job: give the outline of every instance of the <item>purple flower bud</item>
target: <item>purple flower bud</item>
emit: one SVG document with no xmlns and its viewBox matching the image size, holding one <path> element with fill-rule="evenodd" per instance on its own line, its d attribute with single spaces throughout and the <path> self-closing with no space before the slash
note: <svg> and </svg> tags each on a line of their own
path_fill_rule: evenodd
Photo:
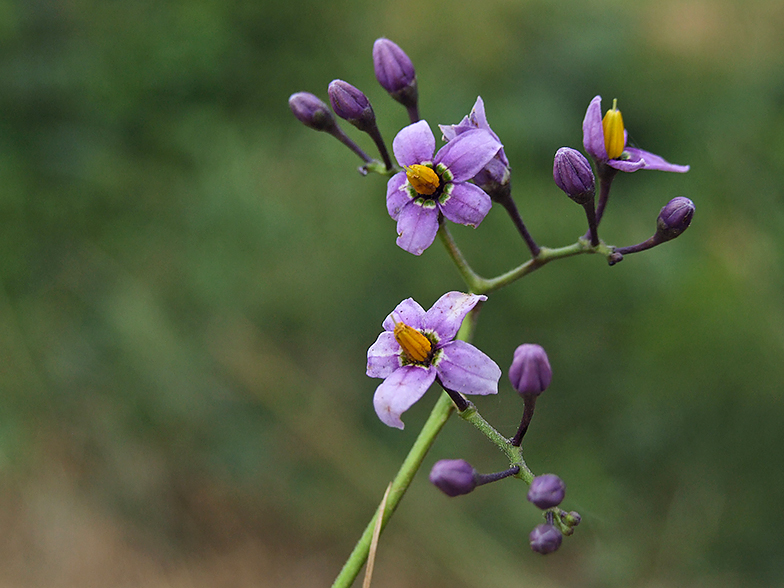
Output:
<svg viewBox="0 0 784 588">
<path fill-rule="evenodd" d="M 410 59 L 398 45 L 386 38 L 380 38 L 375 41 L 373 48 L 373 59 L 376 78 L 382 87 L 395 99 L 407 107 L 417 103 L 417 85 L 414 67 Z"/>
<path fill-rule="evenodd" d="M 508 375 L 513 387 L 523 396 L 529 395 L 538 396 L 549 386 L 552 378 L 552 372 L 546 352 L 541 346 L 534 344 L 522 344 L 515 350 L 513 359 Z"/>
<path fill-rule="evenodd" d="M 560 546 L 563 540 L 561 532 L 554 526 L 550 524 L 540 524 L 533 529 L 529 536 L 530 546 L 533 551 L 544 555 L 556 551 Z"/>
<path fill-rule="evenodd" d="M 366 96 L 360 90 L 348 83 L 342 80 L 334 80 L 329 84 L 328 91 L 329 98 L 333 109 L 338 116 L 348 121 L 361 130 L 367 130 L 375 124 L 375 114 Z"/>
<path fill-rule="evenodd" d="M 595 192 L 595 178 L 589 162 L 579 151 L 566 147 L 562 147 L 555 154 L 553 170 L 553 176 L 556 184 L 573 200 L 577 203 L 583 205 L 592 200 Z"/>
<path fill-rule="evenodd" d="M 562 522 L 571 528 L 579 525 L 581 521 L 581 516 L 578 512 L 574 511 L 570 511 L 569 513 L 562 514 L 561 517 Z"/>
<path fill-rule="evenodd" d="M 547 509 L 559 505 L 565 497 L 565 484 L 557 475 L 551 474 L 545 474 L 535 477 L 532 481 L 527 495 L 527 499 L 540 509 Z"/>
<path fill-rule="evenodd" d="M 450 460 L 441 460 L 435 463 L 430 473 L 429 478 L 432 483 L 448 496 L 453 497 L 469 493 L 474 490 L 477 484 L 477 472 L 469 463 L 461 459 L 454 459 Z"/>
<path fill-rule="evenodd" d="M 308 92 L 298 92 L 290 96 L 289 101 L 289 106 L 296 117 L 305 125 L 316 130 L 323 131 L 331 131 L 335 128 L 336 124 L 335 120 L 326 104 L 313 94 Z"/>
<path fill-rule="evenodd" d="M 693 202 L 689 199 L 685 197 L 676 197 L 661 209 L 657 222 L 657 237 L 659 241 L 665 241 L 673 239 L 678 236 L 688 228 L 692 219 L 695 209 Z"/>
</svg>

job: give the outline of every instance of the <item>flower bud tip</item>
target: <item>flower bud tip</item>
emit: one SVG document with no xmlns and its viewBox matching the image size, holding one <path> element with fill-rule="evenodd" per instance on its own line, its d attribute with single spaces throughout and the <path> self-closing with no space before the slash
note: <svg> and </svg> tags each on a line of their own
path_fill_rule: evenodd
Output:
<svg viewBox="0 0 784 588">
<path fill-rule="evenodd" d="M 436 462 L 431 471 L 429 477 L 430 481 L 443 492 L 451 497 L 467 494 L 474 490 L 477 484 L 477 472 L 469 463 L 461 459 L 449 459 Z"/>
<path fill-rule="evenodd" d="M 527 495 L 527 499 L 539 508 L 544 510 L 558 505 L 563 501 L 565 494 L 565 484 L 557 475 L 551 474 L 546 474 L 535 477 L 532 481 Z"/>
</svg>

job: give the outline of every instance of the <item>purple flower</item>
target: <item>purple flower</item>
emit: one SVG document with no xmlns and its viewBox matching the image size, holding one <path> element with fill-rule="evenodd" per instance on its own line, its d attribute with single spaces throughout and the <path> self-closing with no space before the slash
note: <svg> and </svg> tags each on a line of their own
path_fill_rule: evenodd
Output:
<svg viewBox="0 0 784 588">
<path fill-rule="evenodd" d="M 594 159 L 598 163 L 604 163 L 615 169 L 626 172 L 632 172 L 643 169 L 677 172 L 683 173 L 689 171 L 689 166 L 671 164 L 659 156 L 637 148 L 626 146 L 627 136 L 619 111 L 615 108 L 608 111 L 603 124 L 603 120 L 601 112 L 601 96 L 596 96 L 591 102 L 587 110 L 583 123 L 583 142 L 585 149 Z M 612 151 L 609 156 L 608 150 Z"/>
<path fill-rule="evenodd" d="M 427 123 L 419 121 L 402 129 L 393 141 L 393 152 L 400 166 L 406 169 L 389 179 L 387 190 L 387 206 L 390 216 L 397 221 L 397 245 L 415 255 L 419 255 L 432 244 L 437 232 L 440 213 L 453 222 L 474 227 L 478 226 L 490 210 L 492 204 L 489 196 L 477 186 L 466 182 L 472 178 L 493 158 L 502 146 L 491 133 L 483 129 L 474 129 L 462 133 L 435 153 L 435 138 Z"/>
<path fill-rule="evenodd" d="M 475 469 L 467 462 L 461 459 L 446 459 L 436 462 L 431 470 L 429 477 L 429 481 L 450 497 L 454 497 L 470 493 L 476 488 L 478 475 Z"/>
<path fill-rule="evenodd" d="M 491 128 L 487 120 L 483 101 L 481 97 L 478 97 L 469 115 L 463 118 L 461 122 L 456 125 L 439 125 L 445 140 L 450 141 L 464 132 L 476 129 L 482 129 L 488 131 L 500 144 L 500 139 Z M 491 187 L 503 185 L 509 183 L 511 171 L 509 163 L 502 146 L 492 159 L 482 168 L 473 179 L 477 185 L 481 186 L 488 191 Z"/>
<path fill-rule="evenodd" d="M 562 542 L 562 534 L 554 525 L 548 524 L 540 524 L 533 529 L 529 536 L 530 547 L 535 552 L 545 555 L 557 551 Z"/>
<path fill-rule="evenodd" d="M 411 298 L 402 301 L 383 322 L 384 330 L 368 351 L 367 376 L 385 379 L 375 392 L 374 407 L 381 421 L 389 426 L 404 429 L 400 415 L 421 398 L 437 377 L 445 387 L 460 393 L 484 395 L 497 393 L 501 371 L 494 361 L 471 344 L 454 339 L 466 315 L 481 301 L 486 300 L 486 296 L 449 292 L 441 297 L 427 312 Z"/>
</svg>

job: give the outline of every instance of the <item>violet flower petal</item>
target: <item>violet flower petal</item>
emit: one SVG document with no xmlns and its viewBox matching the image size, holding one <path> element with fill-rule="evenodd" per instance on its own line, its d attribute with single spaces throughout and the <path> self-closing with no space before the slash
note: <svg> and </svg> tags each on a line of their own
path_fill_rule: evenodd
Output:
<svg viewBox="0 0 784 588">
<path fill-rule="evenodd" d="M 629 173 L 646 168 L 646 162 L 637 154 L 628 153 L 628 151 L 624 151 L 629 155 L 626 159 L 612 159 L 606 162 L 608 166 L 621 171 Z"/>
<path fill-rule="evenodd" d="M 432 161 L 435 150 L 435 138 L 426 121 L 421 120 L 403 128 L 395 137 L 393 141 L 393 152 L 398 163 L 402 167 Z"/>
<path fill-rule="evenodd" d="M 401 209 L 397 221 L 397 229 L 398 237 L 396 242 L 399 247 L 415 255 L 421 255 L 434 241 L 438 228 L 438 209 L 434 201 L 419 198 L 412 201 Z"/>
<path fill-rule="evenodd" d="M 491 199 L 482 189 L 475 185 L 466 183 L 453 184 L 452 190 L 447 199 L 438 205 L 446 218 L 455 223 L 475 227 L 479 225 L 491 209 L 492 205 Z"/>
<path fill-rule="evenodd" d="M 631 156 L 630 159 L 634 159 L 638 157 L 644 161 L 644 169 L 683 173 L 689 171 L 690 165 L 680 165 L 670 163 L 663 158 L 655 154 L 636 148 L 628 147 L 624 150 Z"/>
<path fill-rule="evenodd" d="M 453 176 L 452 182 L 464 182 L 474 177 L 495 155 L 502 146 L 489 132 L 481 129 L 476 129 L 462 133 L 442 147 L 435 156 L 434 163 L 442 163 L 447 167 Z"/>
<path fill-rule="evenodd" d="M 397 220 L 401 209 L 412 200 L 411 195 L 407 187 L 407 177 L 405 172 L 399 172 L 388 180 L 386 201 L 388 212 L 393 220 Z"/>
<path fill-rule="evenodd" d="M 376 412 L 381 421 L 389 426 L 403 429 L 404 425 L 400 418 L 401 414 L 409 408 L 423 396 L 435 379 L 436 375 L 435 369 L 412 365 L 399 368 L 382 382 L 376 390 L 373 401 Z"/>
<path fill-rule="evenodd" d="M 389 331 L 384 331 L 379 336 L 374 344 L 368 349 L 367 356 L 367 367 L 366 374 L 371 377 L 378 378 L 386 378 L 392 374 L 395 370 L 401 367 L 400 355 L 401 349 L 400 345 L 396 340 L 393 333 Z"/>
<path fill-rule="evenodd" d="M 420 304 L 411 298 L 407 298 L 398 304 L 392 312 L 385 319 L 382 324 L 385 330 L 390 332 L 394 330 L 396 322 L 400 321 L 416 329 L 423 329 L 423 320 L 426 313 Z"/>
<path fill-rule="evenodd" d="M 487 395 L 497 393 L 501 371 L 497 364 L 485 354 L 471 344 L 461 341 L 452 341 L 441 348 L 442 354 L 436 365 L 436 369 L 441 382 L 449 389 L 465 394 Z"/>
<path fill-rule="evenodd" d="M 587 110 L 583 123 L 583 144 L 586 151 L 597 161 L 606 161 L 608 157 L 605 145 L 602 121 L 601 104 L 601 96 L 597 96 L 592 99 Z"/>
<path fill-rule="evenodd" d="M 488 300 L 485 295 L 466 294 L 454 291 L 445 294 L 439 298 L 425 314 L 422 320 L 422 328 L 434 331 L 441 341 L 451 341 L 456 335 L 466 315 L 481 301 Z"/>
</svg>

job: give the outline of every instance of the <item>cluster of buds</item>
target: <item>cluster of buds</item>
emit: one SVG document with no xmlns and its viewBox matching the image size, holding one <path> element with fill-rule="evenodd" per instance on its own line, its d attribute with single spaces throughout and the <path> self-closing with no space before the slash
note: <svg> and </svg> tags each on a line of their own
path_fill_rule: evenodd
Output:
<svg viewBox="0 0 784 588">
<path fill-rule="evenodd" d="M 554 474 L 544 474 L 531 479 L 527 500 L 545 512 L 546 523 L 536 526 L 529 536 L 531 550 L 543 554 L 552 553 L 560 547 L 564 533 L 570 535 L 580 521 L 580 515 L 575 512 L 567 513 L 557 508 L 564 501 L 566 487 L 561 478 Z M 517 432 L 508 442 L 513 447 L 520 446 L 532 420 L 536 400 L 550 385 L 552 378 L 552 370 L 545 350 L 537 344 L 523 344 L 516 349 L 508 374 L 511 384 L 522 398 L 524 403 L 522 419 Z M 480 474 L 473 466 L 463 459 L 445 459 L 435 463 L 429 475 L 430 482 L 448 496 L 453 497 L 468 494 L 478 486 L 513 476 L 520 477 L 521 468 L 516 463 L 506 470 L 489 474 Z M 561 525 L 556 525 L 556 515 Z"/>
<path fill-rule="evenodd" d="M 599 245 L 598 227 L 608 201 L 612 181 L 618 171 L 629 172 L 645 169 L 683 173 L 689 170 L 689 166 L 673 164 L 654 154 L 634 147 L 627 146 L 627 134 L 621 113 L 617 107 L 617 100 L 613 100 L 613 107 L 601 118 L 601 96 L 596 96 L 589 106 L 583 124 L 583 141 L 585 150 L 592 158 L 596 167 L 596 175 L 585 156 L 577 150 L 567 147 L 558 148 L 554 158 L 553 175 L 556 185 L 571 199 L 584 207 L 588 219 L 589 230 L 586 236 L 594 247 Z M 624 255 L 646 250 L 679 236 L 690 224 L 695 208 L 691 200 L 684 197 L 675 197 L 661 210 L 654 235 L 639 244 L 623 247 L 614 247 L 608 258 L 609 265 L 613 265 L 622 260 Z M 599 202 L 595 203 L 596 176 L 600 185 Z"/>
</svg>

